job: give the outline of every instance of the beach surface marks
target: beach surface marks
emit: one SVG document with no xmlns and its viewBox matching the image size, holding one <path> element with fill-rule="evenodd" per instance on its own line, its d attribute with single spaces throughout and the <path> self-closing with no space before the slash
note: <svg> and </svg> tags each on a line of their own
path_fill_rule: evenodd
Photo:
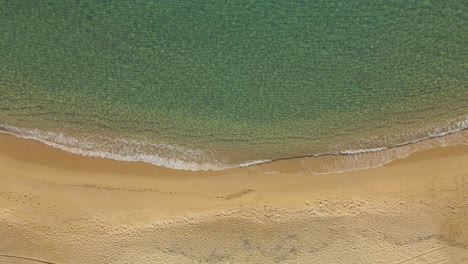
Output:
<svg viewBox="0 0 468 264">
<path fill-rule="evenodd" d="M 337 174 L 316 175 L 261 172 L 256 166 L 229 170 L 198 172 L 172 170 L 141 163 L 124 162 L 73 155 L 30 140 L 19 139 L 8 135 L 0 135 L 0 263 L 336 263 L 390 263 L 394 264 L 439 263 L 468 263 L 468 146 L 441 147 L 419 152 L 381 167 Z"/>
</svg>

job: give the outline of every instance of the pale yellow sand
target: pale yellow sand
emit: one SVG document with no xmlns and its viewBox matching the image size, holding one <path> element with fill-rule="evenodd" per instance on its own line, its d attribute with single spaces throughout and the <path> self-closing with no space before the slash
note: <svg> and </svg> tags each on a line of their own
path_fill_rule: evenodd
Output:
<svg viewBox="0 0 468 264">
<path fill-rule="evenodd" d="M 298 161 L 289 161 L 256 167 L 213 172 L 198 172 L 176 171 L 139 163 L 129 163 L 72 155 L 33 141 L 0 134 L 0 263 L 395 263 L 468 263 L 468 146 L 460 146 L 430 149 L 378 168 L 337 174 L 314 175 L 273 174 L 258 172 L 280 168 L 294 169 Z"/>
</svg>

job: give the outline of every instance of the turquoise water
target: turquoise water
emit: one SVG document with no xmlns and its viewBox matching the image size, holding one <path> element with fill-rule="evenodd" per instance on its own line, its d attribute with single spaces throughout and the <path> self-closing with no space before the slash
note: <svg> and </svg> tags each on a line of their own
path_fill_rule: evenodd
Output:
<svg viewBox="0 0 468 264">
<path fill-rule="evenodd" d="M 142 161 L 178 169 L 218 169 L 261 161 L 389 147 L 466 128 L 468 116 L 468 6 L 465 1 L 155 1 L 144 0 L 131 1 L 0 1 L 0 128 L 23 137 L 32 138 L 72 152 L 123 160 Z"/>
</svg>

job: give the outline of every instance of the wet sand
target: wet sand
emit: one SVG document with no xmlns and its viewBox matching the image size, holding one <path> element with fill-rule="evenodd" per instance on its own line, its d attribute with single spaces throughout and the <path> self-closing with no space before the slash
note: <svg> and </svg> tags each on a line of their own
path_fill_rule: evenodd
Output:
<svg viewBox="0 0 468 264">
<path fill-rule="evenodd" d="M 30 140 L 20 139 L 7 135 L 0 136 L 0 263 L 449 263 L 468 263 L 468 146 L 439 147 L 415 153 L 406 158 L 394 161 L 382 167 L 336 174 L 314 175 L 310 174 L 265 173 L 279 167 L 293 170 L 299 162 L 294 160 L 254 167 L 205 172 L 178 171 L 141 163 L 124 162 L 73 155 Z"/>
</svg>

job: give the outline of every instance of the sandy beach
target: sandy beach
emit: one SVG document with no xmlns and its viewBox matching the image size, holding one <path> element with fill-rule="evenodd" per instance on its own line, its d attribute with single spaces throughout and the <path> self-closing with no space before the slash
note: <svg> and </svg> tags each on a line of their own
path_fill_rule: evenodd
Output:
<svg viewBox="0 0 468 264">
<path fill-rule="evenodd" d="M 380 167 L 343 173 L 319 175 L 307 174 L 268 173 L 268 168 L 294 167 L 298 161 L 285 161 L 254 167 L 204 172 L 178 171 L 141 163 L 124 162 L 73 155 L 31 140 L 19 139 L 9 135 L 0 135 L 0 263 L 394 263 L 468 263 L 468 146 L 440 147 L 418 152 Z"/>
</svg>

